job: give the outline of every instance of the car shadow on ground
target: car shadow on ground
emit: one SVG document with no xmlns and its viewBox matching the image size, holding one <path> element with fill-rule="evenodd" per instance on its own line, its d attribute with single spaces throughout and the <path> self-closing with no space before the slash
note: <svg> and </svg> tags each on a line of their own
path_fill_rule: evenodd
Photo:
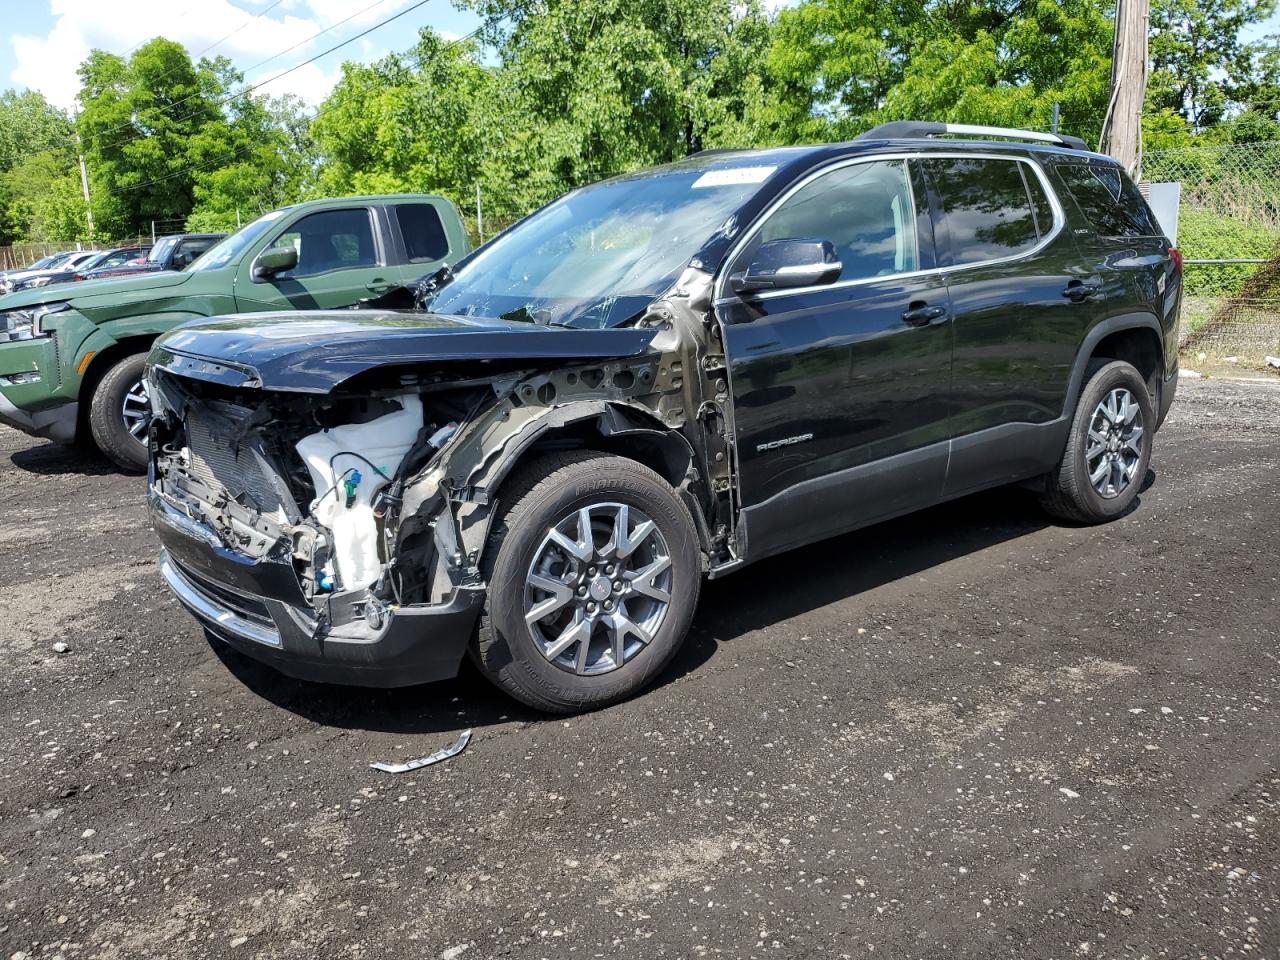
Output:
<svg viewBox="0 0 1280 960">
<path fill-rule="evenodd" d="M 63 444 L 47 442 L 15 451 L 10 456 L 11 463 L 18 469 L 28 473 L 46 476 L 63 475 L 99 476 L 125 473 L 95 449 L 87 445 Z"/>
<path fill-rule="evenodd" d="M 650 690 L 663 686 L 696 671 L 714 657 L 719 647 L 745 635 L 819 608 L 922 573 L 947 562 L 1026 536 L 1055 523 L 1041 510 L 1033 494 L 1014 488 L 1001 488 L 968 497 L 764 560 L 728 577 L 706 583 L 687 643 Z M 405 734 L 455 733 L 465 728 L 554 719 L 516 703 L 487 682 L 467 659 L 457 679 L 390 690 L 351 688 L 293 680 L 224 647 L 214 648 L 225 666 L 253 693 L 279 707 L 326 726 Z M 1142 490 L 1154 483 L 1154 472 L 1147 472 Z"/>
</svg>

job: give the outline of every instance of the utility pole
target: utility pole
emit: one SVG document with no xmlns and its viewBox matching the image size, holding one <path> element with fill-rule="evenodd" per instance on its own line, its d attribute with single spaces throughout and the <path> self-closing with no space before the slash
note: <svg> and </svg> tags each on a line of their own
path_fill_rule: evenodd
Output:
<svg viewBox="0 0 1280 960">
<path fill-rule="evenodd" d="M 1141 156 L 1141 120 L 1146 84 L 1150 0 L 1117 0 L 1114 34 L 1110 100 L 1103 126 L 1100 149 L 1114 158 L 1133 176 L 1138 176 Z"/>
<path fill-rule="evenodd" d="M 83 198 L 85 205 L 86 218 L 89 236 L 93 237 L 94 227 L 87 171 L 83 153 L 78 151 L 78 159 Z M 82 144 L 78 133 L 76 137 L 78 147 Z"/>
</svg>

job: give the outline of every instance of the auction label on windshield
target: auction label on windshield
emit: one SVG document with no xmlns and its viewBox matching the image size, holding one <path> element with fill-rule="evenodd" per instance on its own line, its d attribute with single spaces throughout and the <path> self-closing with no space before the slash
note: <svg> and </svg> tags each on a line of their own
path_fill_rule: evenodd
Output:
<svg viewBox="0 0 1280 960">
<path fill-rule="evenodd" d="M 718 186 L 759 183 L 768 177 L 775 170 L 777 166 L 750 166 L 709 171 L 705 173 L 692 183 L 691 187 L 695 189 Z"/>
</svg>

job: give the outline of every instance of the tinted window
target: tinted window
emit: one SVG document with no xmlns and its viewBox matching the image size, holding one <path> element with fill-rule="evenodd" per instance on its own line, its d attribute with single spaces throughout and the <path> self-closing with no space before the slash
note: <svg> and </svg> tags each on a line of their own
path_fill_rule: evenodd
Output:
<svg viewBox="0 0 1280 960">
<path fill-rule="evenodd" d="M 958 265 L 1005 258 L 1027 251 L 1038 243 L 1037 216 L 1033 209 L 1020 162 L 1001 158 L 940 158 L 924 161 L 935 188 L 939 193 L 949 234 L 953 263 Z"/>
<path fill-rule="evenodd" d="M 817 239 L 832 242 L 843 268 L 838 280 L 844 281 L 909 272 L 918 269 L 914 208 L 904 161 L 878 161 L 848 165 L 816 178 L 797 190 L 771 215 L 735 265 L 734 270 L 744 269 L 760 243 L 781 239 Z"/>
<path fill-rule="evenodd" d="M 1115 237 L 1161 236 L 1162 232 L 1156 224 L 1148 206 L 1135 185 L 1117 166 L 1091 164 L 1059 164 L 1057 169 L 1081 211 L 1100 236 Z"/>
<path fill-rule="evenodd" d="M 176 255 L 185 257 L 187 263 L 192 262 L 217 242 L 215 238 L 198 238 L 181 241 Z"/>
<path fill-rule="evenodd" d="M 295 278 L 341 269 L 376 266 L 377 260 L 369 212 L 365 207 L 356 209 L 323 211 L 302 218 L 274 242 L 273 246 L 294 245 L 298 251 L 298 265 L 293 270 L 276 275 L 278 279 Z"/>
<path fill-rule="evenodd" d="M 438 212 L 432 204 L 406 204 L 395 207 L 397 220 L 403 237 L 409 262 L 416 263 L 440 260 L 448 254 L 448 241 Z"/>
</svg>

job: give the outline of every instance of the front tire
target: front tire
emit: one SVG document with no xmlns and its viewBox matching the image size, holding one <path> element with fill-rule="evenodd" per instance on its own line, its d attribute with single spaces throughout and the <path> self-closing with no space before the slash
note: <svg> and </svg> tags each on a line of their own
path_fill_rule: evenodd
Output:
<svg viewBox="0 0 1280 960">
<path fill-rule="evenodd" d="M 625 699 L 650 683 L 676 654 L 688 631 L 701 587 L 700 551 L 691 515 L 670 485 L 648 467 L 624 458 L 591 451 L 568 451 L 536 459 L 513 476 L 502 492 L 506 506 L 495 521 L 483 564 L 489 591 L 472 654 L 484 674 L 508 694 L 533 708 L 554 713 L 575 713 L 599 708 Z"/>
<path fill-rule="evenodd" d="M 1134 502 L 1149 466 L 1156 419 L 1149 388 L 1135 367 L 1125 361 L 1093 361 L 1088 369 L 1061 462 L 1049 476 L 1042 504 L 1050 514 L 1071 521 L 1091 524 L 1104 523 L 1125 513 Z"/>
<path fill-rule="evenodd" d="M 146 354 L 139 353 L 120 360 L 111 367 L 98 383 L 91 398 L 88 420 L 93 439 L 99 450 L 118 466 L 131 472 L 144 472 L 147 463 L 145 394 L 140 393 Z"/>
</svg>

